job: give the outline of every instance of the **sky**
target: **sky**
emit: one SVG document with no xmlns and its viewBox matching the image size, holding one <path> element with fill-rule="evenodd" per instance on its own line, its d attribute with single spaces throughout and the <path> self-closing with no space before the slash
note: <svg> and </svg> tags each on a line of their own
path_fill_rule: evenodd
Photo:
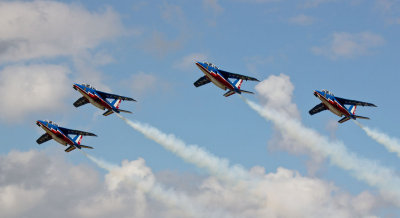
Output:
<svg viewBox="0 0 400 218">
<path fill-rule="evenodd" d="M 0 217 L 254 217 L 400 217 L 400 211 L 400 152 L 398 104 L 394 99 L 400 81 L 398 56 L 400 31 L 400 2 L 393 0 L 312 0 L 296 1 L 274 0 L 229 0 L 75 1 L 4 1 L 0 2 L 0 90 L 4 99 L 0 102 L 0 130 L 2 137 L 0 152 Z M 195 61 L 208 61 L 227 71 L 258 78 L 261 82 L 244 81 L 242 88 L 256 93 L 251 95 L 223 97 L 224 91 L 211 84 L 196 88 L 192 83 L 204 75 L 195 65 Z M 90 104 L 77 108 L 71 104 L 82 96 L 72 88 L 73 83 L 88 83 L 100 90 L 134 98 L 138 102 L 122 102 L 120 108 L 134 112 L 121 119 L 114 114 L 104 118 L 101 110 Z M 372 119 L 338 124 L 339 117 L 327 111 L 311 116 L 307 112 L 320 102 L 313 94 L 314 90 L 328 89 L 336 96 L 375 103 L 378 107 L 357 107 L 357 114 Z M 96 149 L 64 153 L 65 147 L 53 140 L 39 145 L 35 142 L 44 132 L 34 122 L 45 119 L 53 121 L 64 127 L 92 132 L 99 137 L 84 137 L 82 143 Z"/>
</svg>

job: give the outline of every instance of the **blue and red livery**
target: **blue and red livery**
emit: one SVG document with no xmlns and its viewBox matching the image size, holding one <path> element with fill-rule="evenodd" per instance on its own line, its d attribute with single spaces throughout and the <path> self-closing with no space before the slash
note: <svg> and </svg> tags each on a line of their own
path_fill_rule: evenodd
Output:
<svg viewBox="0 0 400 218">
<path fill-rule="evenodd" d="M 132 112 L 125 110 L 120 109 L 119 107 L 122 100 L 133 101 L 137 101 L 131 98 L 104 92 L 97 90 L 93 87 L 87 84 L 79 84 L 75 83 L 73 86 L 74 89 L 80 92 L 83 96 L 73 103 L 74 107 L 79 107 L 85 104 L 90 103 L 99 108 L 103 110 L 108 110 L 102 115 L 107 116 L 115 112 L 116 113 L 124 112 L 127 113 L 132 113 Z M 115 99 L 111 102 L 106 99 Z"/>
<path fill-rule="evenodd" d="M 82 136 L 96 136 L 95 134 L 78 130 L 69 129 L 62 127 L 59 126 L 55 123 L 51 121 L 46 121 L 38 120 L 37 119 L 36 124 L 44 130 L 47 132 L 40 137 L 35 141 L 39 144 L 41 144 L 52 139 L 65 146 L 70 145 L 65 151 L 65 152 L 69 152 L 75 149 L 76 148 L 80 149 L 82 148 L 86 148 L 93 149 L 93 147 L 87 146 L 85 145 L 81 145 Z M 72 138 L 68 135 L 77 135 L 73 138 Z"/>
<path fill-rule="evenodd" d="M 347 99 L 336 97 L 330 92 L 326 90 L 319 91 L 315 90 L 313 94 L 323 102 L 317 105 L 309 111 L 310 115 L 313 115 L 320 112 L 328 109 L 333 113 L 340 117 L 345 116 L 337 122 L 342 123 L 352 119 L 356 120 L 357 118 L 362 119 L 370 119 L 366 117 L 355 115 L 356 108 L 359 104 L 359 106 L 368 106 L 377 107 L 374 104 L 365 102 Z M 345 105 L 351 105 L 348 109 Z"/>
<path fill-rule="evenodd" d="M 253 92 L 242 90 L 241 87 L 243 80 L 258 81 L 258 79 L 251 77 L 238 74 L 231 73 L 220 69 L 213 64 L 207 62 L 201 63 L 203 62 L 196 62 L 197 67 L 206 75 L 197 80 L 194 84 L 195 88 L 206 84 L 210 82 L 214 83 L 218 87 L 224 90 L 230 89 L 229 91 L 223 95 L 227 97 L 233 94 L 238 93 L 238 94 L 245 93 L 254 94 Z M 228 78 L 235 78 L 237 81 L 231 82 Z"/>
</svg>

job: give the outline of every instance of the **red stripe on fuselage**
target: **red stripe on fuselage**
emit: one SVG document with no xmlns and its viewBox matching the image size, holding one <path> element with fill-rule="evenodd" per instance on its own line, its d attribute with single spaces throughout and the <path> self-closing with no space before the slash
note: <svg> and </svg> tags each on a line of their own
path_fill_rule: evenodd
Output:
<svg viewBox="0 0 400 218">
<path fill-rule="evenodd" d="M 231 83 L 230 83 L 223 77 L 219 74 L 217 73 L 212 72 L 205 68 L 200 64 L 196 63 L 196 65 L 200 67 L 208 73 L 209 74 L 206 74 L 207 77 L 211 76 L 219 83 L 227 88 L 231 90 L 234 90 L 234 88 Z M 212 80 L 212 78 L 208 78 L 211 80 Z"/>
<path fill-rule="evenodd" d="M 40 124 L 44 127 L 49 131 L 55 135 L 59 138 L 66 142 L 66 143 L 70 145 L 74 145 L 75 144 L 72 140 L 59 130 L 53 129 L 48 128 L 46 125 Z"/>
<path fill-rule="evenodd" d="M 78 86 L 76 86 L 76 87 L 87 95 L 87 96 L 83 95 L 85 96 L 83 97 L 87 97 L 88 96 L 89 97 L 96 102 L 103 106 L 107 109 L 112 110 L 112 108 L 109 103 L 102 98 L 98 96 L 91 93 L 87 92 Z"/>
<path fill-rule="evenodd" d="M 342 113 L 342 115 L 346 116 L 350 116 L 350 114 L 348 110 L 339 103 L 336 101 L 331 100 L 333 99 L 328 99 L 324 96 L 318 93 L 317 92 L 318 96 L 320 96 L 325 99 L 328 103 L 340 112 Z M 324 103 L 329 110 L 329 106 L 323 101 L 322 100 L 323 105 Z"/>
</svg>

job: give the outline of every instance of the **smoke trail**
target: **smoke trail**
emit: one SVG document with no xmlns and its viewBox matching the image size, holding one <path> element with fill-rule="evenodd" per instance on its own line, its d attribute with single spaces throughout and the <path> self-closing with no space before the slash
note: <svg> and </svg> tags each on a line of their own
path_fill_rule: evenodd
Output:
<svg viewBox="0 0 400 218">
<path fill-rule="evenodd" d="M 343 169 L 351 171 L 356 178 L 365 182 L 371 186 L 373 186 L 379 189 L 381 194 L 389 201 L 400 207 L 400 179 L 394 170 L 383 166 L 378 163 L 358 156 L 354 153 L 350 152 L 343 143 L 338 141 L 332 142 L 327 138 L 321 135 L 314 130 L 306 127 L 296 120 L 292 119 L 281 113 L 267 108 L 263 108 L 259 105 L 239 95 L 249 106 L 268 121 L 272 121 L 280 131 L 313 151 L 322 155 L 326 158 L 329 158 L 331 163 Z"/>
<path fill-rule="evenodd" d="M 377 142 L 381 144 L 389 151 L 395 153 L 400 157 L 400 141 L 397 139 L 389 136 L 384 133 L 379 131 L 380 130 L 372 129 L 370 128 L 362 125 L 358 122 L 354 120 L 354 121 L 360 128 L 366 132 L 366 134 Z"/>
<path fill-rule="evenodd" d="M 239 180 L 247 180 L 251 177 L 249 173 L 242 166 L 238 165 L 230 166 L 229 161 L 226 159 L 218 157 L 201 148 L 196 145 L 186 145 L 185 142 L 177 138 L 171 134 L 166 134 L 162 132 L 156 128 L 151 126 L 147 124 L 143 124 L 139 122 L 130 120 L 118 114 L 116 114 L 130 126 L 144 135 L 148 138 L 156 142 L 161 145 L 166 149 L 172 152 L 183 159 L 185 161 L 194 164 L 200 168 L 204 168 L 214 175 L 221 179 L 232 182 L 236 182 Z"/>
<path fill-rule="evenodd" d="M 100 159 L 94 157 L 79 149 L 84 155 L 98 166 L 108 171 L 112 176 L 117 178 L 118 181 L 125 181 L 127 180 L 133 183 L 135 187 L 148 194 L 155 199 L 163 203 L 168 206 L 173 207 L 179 207 L 183 209 L 186 213 L 187 217 L 228 217 L 220 211 L 214 211 L 213 213 L 200 208 L 198 205 L 194 206 L 191 199 L 187 196 L 182 193 L 178 193 L 172 189 L 167 189 L 160 184 L 156 183 L 153 178 L 147 179 L 147 181 L 144 181 L 143 175 L 127 175 L 127 172 L 123 168 Z"/>
</svg>

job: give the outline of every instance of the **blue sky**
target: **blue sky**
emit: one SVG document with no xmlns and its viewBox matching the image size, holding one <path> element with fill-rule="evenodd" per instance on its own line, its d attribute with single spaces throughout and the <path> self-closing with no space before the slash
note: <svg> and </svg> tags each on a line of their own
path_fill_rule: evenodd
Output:
<svg viewBox="0 0 400 218">
<path fill-rule="evenodd" d="M 10 161 L 14 150 L 23 154 L 31 152 L 57 165 L 60 161 L 68 168 L 82 167 L 94 174 L 95 183 L 107 182 L 109 172 L 100 169 L 79 152 L 63 153 L 65 148 L 53 141 L 38 146 L 35 141 L 43 132 L 34 124 L 37 119 L 48 119 L 70 128 L 94 132 L 99 137 L 83 137 L 83 144 L 95 147 L 89 154 L 119 165 L 122 160 L 134 161 L 143 158 L 147 166 L 165 186 L 191 194 L 204 185 L 204 181 L 214 178 L 209 172 L 184 161 L 128 126 L 116 116 L 103 117 L 100 110 L 90 105 L 74 108 L 72 103 L 81 96 L 71 88 L 74 82 L 86 82 L 99 89 L 135 98 L 137 102 L 122 102 L 121 108 L 135 112 L 125 117 L 155 126 L 166 133 L 171 133 L 189 144 L 194 144 L 247 169 L 258 166 L 273 174 L 282 168 L 299 173 L 300 177 L 335 186 L 335 191 L 328 192 L 329 202 L 334 202 L 339 193 L 346 193 L 350 199 L 364 199 L 365 210 L 348 212 L 348 217 L 374 215 L 379 216 L 399 216 L 398 205 L 381 195 L 378 189 L 357 178 L 354 174 L 331 163 L 329 158 L 323 158 L 308 151 L 280 145 L 279 133 L 271 122 L 267 122 L 248 106 L 237 96 L 223 97 L 224 92 L 212 85 L 195 88 L 192 83 L 203 75 L 194 64 L 195 60 L 207 60 L 225 70 L 269 81 L 274 74 L 282 85 L 268 91 L 277 95 L 273 100 L 280 104 L 277 108 L 293 105 L 304 126 L 317 131 L 331 140 L 343 142 L 350 151 L 398 172 L 399 158 L 365 134 L 363 130 L 351 122 L 336 125 L 340 118 L 327 111 L 310 117 L 308 111 L 320 102 L 313 95 L 313 90 L 329 89 L 337 96 L 375 103 L 377 108 L 357 107 L 357 113 L 372 119 L 361 123 L 393 137 L 399 137 L 397 125 L 400 121 L 397 115 L 398 102 L 394 101 L 399 81 L 397 54 L 399 50 L 400 4 L 393 0 L 373 1 L 309 0 L 292 2 L 280 0 L 243 0 L 161 1 L 50 1 L 0 1 L 0 88 L 4 98 L 0 105 L 0 118 L 3 141 L 0 150 L 2 162 Z M 148 208 L 159 208 L 160 214 L 173 217 L 171 210 L 147 199 L 149 205 L 139 217 L 150 217 L 160 215 L 150 213 Z M 272 99 L 261 95 L 254 82 L 247 82 L 241 87 L 246 90 L 257 91 L 256 95 L 246 97 L 261 104 Z M 22 175 L 13 182 L 17 184 L 30 179 Z M 74 216 L 89 217 L 88 213 L 77 210 Z M 292 209 L 307 217 L 311 217 L 304 211 Z M 291 216 L 277 211 L 273 216 Z M 121 213 L 129 217 L 129 212 L 121 209 Z M 231 204 L 223 209 L 230 213 Z M 193 178 L 200 181 L 190 185 Z M 3 188 L 14 184 L 3 183 Z M 112 212 L 125 207 L 115 207 Z M 52 160 L 53 155 L 61 160 Z"/>
</svg>

